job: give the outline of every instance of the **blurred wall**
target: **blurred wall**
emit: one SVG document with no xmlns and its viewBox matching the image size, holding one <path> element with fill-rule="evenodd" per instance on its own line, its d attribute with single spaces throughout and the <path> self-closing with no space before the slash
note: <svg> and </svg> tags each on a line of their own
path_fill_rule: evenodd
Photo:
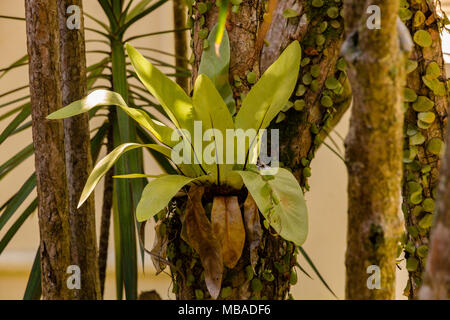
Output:
<svg viewBox="0 0 450 320">
<path fill-rule="evenodd" d="M 326 280 L 340 298 L 344 298 L 345 271 L 346 223 L 347 198 L 346 191 L 347 178 L 344 163 L 326 147 L 321 147 L 312 166 L 311 191 L 306 195 L 310 220 L 310 231 L 305 248 Z M 39 240 L 36 212 L 29 218 L 20 231 L 0 257 L 0 299 L 21 299 Z M 25 22 L 0 19 L 0 69 L 10 64 L 26 53 Z M 331 295 L 314 275 L 312 281 L 298 271 L 299 277 L 298 284 L 291 289 L 295 299 L 334 299 Z M 171 2 L 131 30 L 131 35 L 172 29 L 172 15 Z M 34 159 L 29 159 L 16 170 L 13 176 L 9 176 L 0 182 L 0 204 L 12 196 L 13 191 L 18 189 L 29 176 L 34 168 Z M 139 290 L 143 291 L 157 289 L 164 299 L 170 297 L 170 278 L 165 275 L 156 276 L 147 256 L 144 273 L 140 274 Z M 0 164 L 31 142 L 31 131 L 29 130 L 0 145 Z M 0 94 L 28 83 L 27 67 L 23 67 L 0 79 Z M 173 52 L 173 41 L 170 35 L 140 39 L 133 44 Z M 24 8 L 23 1 L 11 0 L 1 0 L 0 5 L 0 15 L 24 16 Z M 113 251 L 110 249 L 106 291 L 106 297 L 112 300 L 115 296 L 114 285 Z M 349 112 L 337 127 L 332 136 L 343 154 L 343 143 L 339 136 L 345 137 L 348 129 Z M 103 21 L 104 17 L 96 0 L 84 1 L 86 11 Z M 399 274 L 397 298 L 402 299 L 401 293 L 405 283 L 405 272 Z M 88 64 L 98 62 L 103 57 L 93 54 L 88 54 Z M 146 159 L 147 172 L 158 170 L 150 159 Z M 312 271 L 304 260 L 300 258 L 299 263 L 312 275 Z M 85 24 L 89 27 L 96 27 L 92 21 L 87 19 Z M 102 46 L 88 44 L 88 50 L 93 50 Z M 29 93 L 24 90 L 14 96 L 18 98 Z M 87 38 L 92 39 L 97 36 L 87 30 Z M 0 121 L 0 132 L 4 129 L 6 122 Z M 165 56 L 157 57 L 168 62 L 173 62 Z M 101 185 L 96 191 L 98 196 L 102 191 Z M 8 100 L 0 99 L 0 105 Z M 0 115 L 8 110 L 2 108 Z M 154 239 L 151 233 L 147 239 Z M 100 200 L 95 203 L 100 208 Z M 334 143 L 327 141 L 330 146 Z M 5 234 L 2 230 L 0 237 Z M 12 224 L 8 224 L 5 230 Z"/>
</svg>

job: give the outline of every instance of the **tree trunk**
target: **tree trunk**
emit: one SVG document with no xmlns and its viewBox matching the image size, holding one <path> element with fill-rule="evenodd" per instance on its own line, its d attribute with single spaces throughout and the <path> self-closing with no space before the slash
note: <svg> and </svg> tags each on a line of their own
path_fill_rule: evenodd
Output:
<svg viewBox="0 0 450 320">
<path fill-rule="evenodd" d="M 292 41 L 299 40 L 302 45 L 304 57 L 309 57 L 310 63 L 305 60 L 299 76 L 299 84 L 305 84 L 305 93 L 293 94 L 291 101 L 304 100 L 305 106 L 303 110 L 289 110 L 285 122 L 273 126 L 280 129 L 281 161 L 294 171 L 303 188 L 307 190 L 307 175 L 302 174 L 304 168 L 309 166 L 315 151 L 349 106 L 351 100 L 344 69 L 338 70 L 337 63 L 343 32 L 343 23 L 339 13 L 343 3 L 330 2 L 325 4 L 320 8 L 313 7 L 310 0 L 266 1 L 251 0 L 240 3 L 238 11 L 230 12 L 226 26 L 230 41 L 231 56 L 230 61 L 230 79 L 238 109 L 241 103 L 241 96 L 247 94 L 252 85 L 247 79 L 248 72 L 254 72 L 258 78 L 278 57 Z M 262 244 L 258 252 L 259 258 L 254 275 L 251 269 L 248 244 L 244 248 L 243 255 L 234 269 L 225 269 L 220 298 L 225 299 L 285 299 L 288 294 L 295 265 L 297 251 L 293 244 L 273 235 L 263 228 Z M 180 237 L 181 223 L 177 216 L 171 214 L 164 221 L 171 240 L 168 250 L 168 258 L 173 264 L 171 270 L 174 277 L 174 291 L 179 299 L 209 298 L 202 276 L 203 269 L 196 254 Z M 193 82 L 196 78 L 203 50 L 203 41 L 200 30 L 210 31 L 217 21 L 218 8 L 214 5 L 203 14 L 198 11 L 198 4 L 206 1 L 197 1 L 191 10 L 193 22 L 192 36 L 193 42 Z M 321 105 L 320 99 L 325 89 L 325 81 L 330 77 L 338 78 L 341 89 L 327 94 L 333 98 L 334 106 L 327 108 Z M 308 73 L 311 78 L 311 67 L 317 64 L 323 71 L 311 87 L 309 83 L 302 83 L 303 76 Z M 283 16 L 283 11 L 288 8 L 296 10 L 300 16 L 288 19 Z M 212 200 L 212 194 L 203 197 L 205 208 Z M 241 206 L 247 192 L 241 189 L 239 196 Z M 327 13 L 330 8 L 338 14 L 331 19 Z M 185 204 L 178 202 L 178 208 L 182 211 Z M 324 39 L 316 40 L 318 34 L 323 34 Z M 218 196 L 217 189 L 213 194 Z M 318 32 L 320 24 L 323 28 Z"/>
<path fill-rule="evenodd" d="M 175 44 L 176 66 L 178 68 L 184 69 L 188 69 L 188 64 L 187 53 L 188 47 L 186 34 L 185 30 L 181 32 L 176 32 L 174 35 Z M 176 30 L 186 29 L 186 8 L 184 0 L 173 0 L 173 6 L 174 28 Z M 187 93 L 189 89 L 189 77 L 180 75 L 176 77 L 176 81 Z M 177 70 L 177 73 L 181 73 L 181 70 Z"/>
<path fill-rule="evenodd" d="M 410 103 L 405 115 L 405 136 L 403 186 L 403 211 L 405 216 L 406 230 L 406 236 L 403 243 L 409 278 L 404 294 L 411 299 L 416 298 L 421 283 L 428 249 L 431 224 L 430 216 L 434 209 L 435 191 L 437 185 L 440 162 L 441 148 L 444 138 L 448 105 L 447 91 L 439 92 L 433 90 L 427 86 L 428 81 L 426 77 L 438 80 L 445 84 L 446 79 L 440 34 L 439 20 L 434 2 L 422 2 L 408 1 L 409 9 L 413 15 L 405 22 L 412 35 L 425 30 L 432 36 L 432 45 L 425 48 L 416 43 L 410 59 L 416 62 L 418 67 L 407 75 L 407 87 L 412 90 L 405 99 Z M 430 110 L 419 112 L 415 104 L 418 100 L 417 96 L 426 97 L 435 104 Z M 437 68 L 435 75 L 426 74 L 434 64 Z M 424 116 L 431 117 L 428 123 L 420 121 Z M 414 142 L 415 136 L 423 136 L 418 143 Z M 438 143 L 438 150 L 428 147 Z"/>
<path fill-rule="evenodd" d="M 111 217 L 113 205 L 114 183 L 114 170 L 112 169 L 105 175 L 104 184 L 103 199 L 99 243 L 99 252 L 98 259 L 100 283 L 101 296 L 104 297 L 104 292 L 106 273 L 108 251 Z M 107 155 L 114 150 L 114 144 L 113 129 L 111 124 L 114 120 L 114 118 L 110 112 L 109 117 L 110 126 L 108 127 L 107 144 Z"/>
<path fill-rule="evenodd" d="M 353 107 L 350 125 L 350 131 L 346 140 L 346 156 L 349 176 L 348 187 L 348 224 L 346 266 L 346 299 L 394 299 L 397 246 L 401 232 L 398 208 L 400 200 L 400 190 L 402 167 L 403 88 L 405 84 L 405 53 L 412 45 L 408 32 L 397 20 L 399 1 L 383 1 L 377 0 L 367 1 L 365 6 L 361 6 L 358 0 L 347 0 L 344 4 L 347 39 L 343 46 L 342 52 L 350 66 L 348 74 L 353 91 Z M 381 10 L 381 29 L 369 29 L 366 25 L 365 13 L 368 5 L 377 5 Z M 375 285 L 377 273 L 374 274 L 374 289 L 370 284 L 368 267 L 373 265 L 379 268 L 380 286 Z"/>
<path fill-rule="evenodd" d="M 82 271 L 81 276 L 81 290 L 74 290 L 74 299 L 100 299 L 100 291 L 97 261 L 97 252 L 95 222 L 95 209 L 94 196 L 91 196 L 81 208 L 77 209 L 78 204 L 83 188 L 92 169 L 92 163 L 90 149 L 89 117 L 86 113 L 81 115 L 64 120 L 65 138 L 65 149 L 69 204 L 69 214 L 71 238 L 70 248 L 71 252 L 72 264 L 79 266 Z M 62 90 L 62 102 L 64 106 L 85 97 L 87 93 L 86 80 L 86 63 L 84 37 L 84 25 L 81 0 L 58 0 L 59 12 L 59 27 L 61 40 L 60 44 L 61 56 Z M 80 29 L 69 29 L 67 24 L 68 18 L 67 9 L 71 4 L 80 7 Z"/>
<path fill-rule="evenodd" d="M 68 299 L 73 297 L 66 284 L 67 277 L 66 270 L 71 263 L 70 250 L 70 236 L 69 213 L 64 151 L 64 133 L 63 122 L 46 120 L 48 115 L 62 107 L 62 102 L 60 72 L 59 35 L 57 5 L 56 1 L 25 0 L 29 62 L 30 89 L 32 109 L 32 127 L 35 152 L 35 161 L 37 181 L 37 189 L 39 202 L 38 209 L 40 232 L 40 246 L 42 289 L 43 299 Z"/>
<path fill-rule="evenodd" d="M 418 295 L 420 299 L 437 299 L 446 300 L 450 299 L 450 255 L 449 251 L 450 243 L 450 154 L 450 148 L 447 147 L 445 153 L 442 165 L 438 192 L 437 209 L 435 215 L 431 237 L 430 246 L 430 251 L 427 260 L 424 277 L 424 284 L 420 290 Z M 450 128 L 447 128 L 446 141 L 450 142 Z"/>
</svg>

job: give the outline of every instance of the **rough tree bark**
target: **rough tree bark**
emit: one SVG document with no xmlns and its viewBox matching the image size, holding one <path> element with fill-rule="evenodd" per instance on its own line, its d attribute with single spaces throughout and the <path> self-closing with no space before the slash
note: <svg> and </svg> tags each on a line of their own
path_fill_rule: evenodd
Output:
<svg viewBox="0 0 450 320">
<path fill-rule="evenodd" d="M 297 105 L 278 119 L 287 119 L 275 126 L 280 129 L 281 145 L 281 160 L 287 167 L 291 167 L 304 189 L 308 189 L 307 179 L 310 175 L 309 165 L 322 141 L 347 109 L 350 103 L 350 93 L 342 63 L 338 66 L 339 50 L 343 34 L 343 22 L 339 14 L 343 2 L 328 1 L 319 7 L 314 7 L 311 0 L 267 1 L 250 0 L 242 2 L 228 17 L 227 30 L 229 35 L 231 52 L 230 67 L 230 79 L 238 109 L 240 105 L 241 96 L 247 94 L 252 85 L 247 79 L 248 72 L 253 72 L 258 78 L 293 40 L 300 40 L 305 58 L 299 78 L 299 88 L 291 99 L 292 105 Z M 292 270 L 296 262 L 296 250 L 293 245 L 263 229 L 262 245 L 259 251 L 259 259 L 254 276 L 249 276 L 246 270 L 250 264 L 248 246 L 244 248 L 243 255 L 235 268 L 225 271 L 223 279 L 224 294 L 219 298 L 230 299 L 264 298 L 273 299 L 285 299 L 289 291 Z M 192 279 L 201 279 L 202 269 L 195 254 L 180 238 L 181 223 L 175 215 L 171 215 L 166 224 L 170 239 L 175 239 L 168 247 L 168 257 L 177 268 L 172 270 L 174 277 L 174 291 L 179 299 L 193 299 L 208 295 L 203 281 L 193 283 Z M 193 82 L 196 78 L 203 50 L 203 39 L 217 22 L 217 7 L 211 1 L 197 1 L 190 12 L 193 20 Z M 212 194 L 217 195 L 224 190 L 213 190 L 203 196 L 205 206 L 212 201 Z M 287 19 L 282 15 L 286 8 L 295 10 L 299 16 Z M 320 101 L 325 94 L 334 102 L 326 107 Z M 335 78 L 333 90 L 326 88 L 325 83 L 328 78 Z M 199 2 L 206 4 L 207 11 L 201 14 L 198 9 Z M 237 194 L 242 204 L 245 199 L 246 190 Z M 183 204 L 178 203 L 179 209 L 183 210 Z"/>
<path fill-rule="evenodd" d="M 431 44 L 416 43 L 409 62 L 410 72 L 407 77 L 407 89 L 405 89 L 405 98 L 407 109 L 405 116 L 404 134 L 405 138 L 404 152 L 403 195 L 403 211 L 405 216 L 406 234 L 403 244 L 409 275 L 409 280 L 403 294 L 412 299 L 416 298 L 421 283 L 428 249 L 431 224 L 431 215 L 434 209 L 435 193 L 437 185 L 441 154 L 447 121 L 448 97 L 445 88 L 446 78 L 439 27 L 440 19 L 436 12 L 436 3 L 432 1 L 408 1 L 400 12 L 412 36 L 423 32 L 430 34 L 432 40 Z M 425 97 L 431 101 L 430 108 L 420 108 L 419 101 Z"/>
<path fill-rule="evenodd" d="M 81 290 L 73 290 L 75 299 L 87 299 L 91 300 L 100 298 L 100 289 L 97 262 L 97 252 L 95 222 L 95 206 L 94 199 L 92 195 L 81 208 L 77 209 L 78 204 L 83 188 L 92 169 L 92 163 L 90 149 L 89 117 L 87 113 L 64 120 L 64 137 L 68 194 L 69 204 L 69 218 L 71 238 L 70 245 L 72 264 L 79 266 L 81 271 Z M 67 8 L 72 5 L 78 6 L 82 10 L 82 0 L 58 0 L 59 18 L 62 88 L 62 102 L 63 106 L 85 97 L 87 93 L 86 76 L 86 62 L 84 36 L 84 21 L 82 11 L 80 12 L 80 29 L 69 29 L 67 23 L 68 19 Z"/>
<path fill-rule="evenodd" d="M 450 245 L 450 157 L 450 149 L 447 146 L 441 169 L 437 205 L 430 242 L 430 251 L 427 260 L 424 277 L 424 283 L 418 294 L 420 299 L 437 299 L 446 300 L 450 299 L 450 253 L 449 249 Z M 448 144 L 450 140 L 450 128 L 447 128 L 446 140 Z"/>
<path fill-rule="evenodd" d="M 29 70 L 32 111 L 32 128 L 35 151 L 35 160 L 38 198 L 39 202 L 38 209 L 40 233 L 40 245 L 42 294 L 44 299 L 70 299 L 72 295 L 66 284 L 66 268 L 71 265 L 70 248 L 70 233 L 67 185 L 64 151 L 64 130 L 62 121 L 51 121 L 45 119 L 48 115 L 62 107 L 60 68 L 58 16 L 56 1 L 46 0 L 25 0 L 27 33 L 27 42 L 29 58 Z"/>
<path fill-rule="evenodd" d="M 350 66 L 348 73 L 353 92 L 353 107 L 349 133 L 346 140 L 346 155 L 349 178 L 348 185 L 348 224 L 346 266 L 346 299 L 394 299 L 397 246 L 401 233 L 399 212 L 400 190 L 402 171 L 403 88 L 405 84 L 405 70 L 406 54 L 411 48 L 412 42 L 407 30 L 397 19 L 399 1 L 369 0 L 362 6 L 359 0 L 346 0 L 344 6 L 344 14 L 347 38 L 341 50 Z M 367 26 L 365 16 L 366 10 L 369 5 L 377 5 L 381 10 L 381 28 L 372 29 Z M 374 264 L 380 268 L 380 287 L 369 289 L 367 268 Z"/>
<path fill-rule="evenodd" d="M 114 170 L 110 169 L 108 173 L 105 175 L 104 184 L 102 211 L 100 230 L 98 263 L 99 269 L 100 287 L 101 295 L 103 298 L 105 283 L 108 251 L 110 227 L 111 223 L 111 216 L 113 205 L 114 181 L 113 174 L 114 176 Z M 107 155 L 114 150 L 114 144 L 113 129 L 111 124 L 115 120 L 110 112 L 109 117 L 110 126 L 108 127 L 107 144 Z"/>
<path fill-rule="evenodd" d="M 184 69 L 188 69 L 188 63 L 187 54 L 188 48 L 186 32 L 182 31 L 183 32 L 175 32 L 174 37 L 175 43 L 176 67 Z M 186 29 L 186 6 L 184 0 L 173 0 L 173 6 L 174 28 L 176 30 Z M 185 76 L 177 76 L 176 81 L 187 93 L 189 89 L 189 78 Z M 181 72 L 179 69 L 177 72 Z"/>
</svg>

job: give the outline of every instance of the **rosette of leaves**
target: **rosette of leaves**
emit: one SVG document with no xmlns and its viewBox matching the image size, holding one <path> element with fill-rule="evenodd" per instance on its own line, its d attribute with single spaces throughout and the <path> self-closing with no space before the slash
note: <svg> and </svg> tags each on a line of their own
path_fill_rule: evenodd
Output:
<svg viewBox="0 0 450 320">
<path fill-rule="evenodd" d="M 159 102 L 170 120 L 171 125 L 165 125 L 153 119 L 143 110 L 128 107 L 120 95 L 112 91 L 102 90 L 95 91 L 83 100 L 77 101 L 50 115 L 48 119 L 60 119 L 74 116 L 100 106 L 117 106 L 153 135 L 159 144 L 147 144 L 127 143 L 119 146 L 97 163 L 87 182 L 80 200 L 80 206 L 88 198 L 100 180 L 123 154 L 136 148 L 149 148 L 160 153 L 170 160 L 174 151 L 180 146 L 192 152 L 183 153 L 184 162 L 173 164 L 179 174 L 156 177 L 135 173 L 116 178 L 132 178 L 153 177 L 143 191 L 136 212 L 138 221 L 147 221 L 166 208 L 173 197 L 188 197 L 183 214 L 183 238 L 198 254 L 205 272 L 205 282 L 211 297 L 217 298 L 221 289 L 223 267 L 233 268 L 241 257 L 246 238 L 256 241 L 250 248 L 258 248 L 258 237 L 261 233 L 258 209 L 272 229 L 281 237 L 299 246 L 304 243 L 308 232 L 307 210 L 302 191 L 294 176 L 286 169 L 264 169 L 256 166 L 261 138 L 259 134 L 252 136 L 231 155 L 234 164 L 224 160 L 231 156 L 226 154 L 229 149 L 219 147 L 228 145 L 226 130 L 264 130 L 285 106 L 295 87 L 300 68 L 301 50 L 299 43 L 295 40 L 281 55 L 253 87 L 243 101 L 240 110 L 234 118 L 215 84 L 209 77 L 215 77 L 214 72 L 201 73 L 196 80 L 192 97 L 144 58 L 135 48 L 127 44 L 127 52 L 138 77 L 148 90 Z M 211 142 L 200 149 L 193 141 L 195 120 L 201 122 L 203 133 L 212 128 Z M 214 195 L 210 218 L 205 212 L 202 202 L 203 192 L 221 187 L 231 192 Z M 235 193 L 247 189 L 248 194 L 243 213 Z M 217 161 L 208 163 L 202 156 L 207 151 Z M 245 157 L 245 165 L 236 165 L 239 157 Z M 178 141 L 172 141 L 173 134 L 180 136 Z"/>
</svg>

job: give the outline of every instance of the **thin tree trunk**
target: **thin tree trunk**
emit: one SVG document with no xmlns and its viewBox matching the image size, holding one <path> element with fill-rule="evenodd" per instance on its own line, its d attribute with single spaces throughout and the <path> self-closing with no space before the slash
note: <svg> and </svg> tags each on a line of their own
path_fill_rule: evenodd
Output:
<svg viewBox="0 0 450 320">
<path fill-rule="evenodd" d="M 114 180 L 113 178 L 114 170 L 111 169 L 105 176 L 104 184 L 103 203 L 102 208 L 101 225 L 99 245 L 99 253 L 98 260 L 101 294 L 103 298 L 105 283 L 107 262 L 109 239 L 109 235 L 111 219 L 111 212 L 113 205 Z M 108 128 L 107 145 L 107 152 L 108 154 L 113 151 L 114 147 L 112 122 L 114 121 L 114 117 L 111 115 L 109 115 L 110 127 Z"/>
<path fill-rule="evenodd" d="M 418 294 L 420 299 L 437 299 L 446 300 L 450 299 L 450 206 L 450 148 L 447 146 L 442 165 L 439 185 L 437 205 L 431 236 L 430 249 L 427 260 L 424 277 L 424 283 Z M 448 144 L 450 140 L 450 128 L 447 128 L 446 140 Z"/>
<path fill-rule="evenodd" d="M 188 69 L 188 61 L 187 56 L 188 46 L 187 41 L 186 30 L 181 32 L 177 32 L 174 34 L 176 62 L 176 67 L 184 69 Z M 186 8 L 184 0 L 173 0 L 173 6 L 174 28 L 176 30 L 180 30 L 186 28 Z M 189 89 L 189 78 L 186 76 L 177 76 L 176 81 L 187 93 Z M 183 71 L 177 70 L 178 74 Z"/>
<path fill-rule="evenodd" d="M 27 31 L 27 41 L 29 60 L 30 89 L 32 109 L 33 138 L 35 150 L 35 161 L 39 204 L 38 209 L 40 233 L 40 247 L 42 287 L 43 299 L 70 299 L 72 295 L 66 284 L 67 277 L 66 270 L 71 263 L 70 250 L 70 236 L 69 213 L 64 151 L 64 130 L 62 121 L 50 121 L 45 119 L 48 115 L 62 107 L 62 102 L 60 72 L 59 35 L 57 5 L 56 1 L 46 0 L 25 0 Z"/>
<path fill-rule="evenodd" d="M 281 142 L 281 161 L 287 166 L 292 168 L 303 188 L 307 188 L 307 175 L 302 174 L 304 168 L 309 166 L 316 150 L 349 106 L 351 98 L 345 74 L 336 68 L 343 31 L 343 22 L 339 14 L 332 20 L 327 14 L 329 7 L 339 12 L 343 3 L 330 2 L 320 8 L 312 8 L 310 0 L 267 1 L 249 0 L 241 3 L 237 12 L 229 14 L 227 24 L 231 52 L 230 65 L 230 79 L 238 109 L 241 103 L 241 96 L 247 94 L 252 85 L 247 80 L 247 73 L 254 72 L 258 78 L 278 57 L 293 40 L 300 40 L 303 50 L 303 55 L 311 60 L 302 67 L 299 79 L 299 86 L 304 75 L 310 73 L 313 65 L 319 65 L 322 71 L 317 80 L 317 88 L 312 88 L 306 83 L 305 93 L 293 95 L 291 101 L 304 99 L 305 107 L 301 112 L 293 109 L 286 114 L 286 120 L 280 124 L 273 126 L 280 129 Z M 225 271 L 222 288 L 226 288 L 225 294 L 219 297 L 226 299 L 246 299 L 251 298 L 286 299 L 290 286 L 290 276 L 296 261 L 296 251 L 293 245 L 277 236 L 273 236 L 263 228 L 262 243 L 255 275 L 249 276 L 249 247 L 245 247 L 242 257 L 235 268 Z M 207 291 L 202 281 L 193 284 L 191 280 L 201 277 L 203 269 L 196 260 L 192 250 L 181 240 L 179 233 L 182 224 L 175 216 L 166 221 L 170 239 L 174 239 L 167 251 L 175 253 L 167 258 L 180 268 L 172 270 L 175 280 L 174 290 L 178 299 L 191 299 L 206 296 Z M 202 1 L 197 1 L 193 9 L 194 26 L 192 31 L 194 59 L 193 64 L 193 81 L 195 81 L 202 55 L 204 42 L 199 31 L 206 28 L 210 31 L 217 21 L 217 7 L 214 6 L 204 14 L 199 13 L 196 6 Z M 324 108 L 320 103 L 325 81 L 330 77 L 337 77 L 342 86 L 342 92 L 332 93 L 334 104 L 332 108 Z M 325 41 L 319 46 L 315 45 L 319 25 L 326 21 Z M 283 16 L 283 11 L 288 8 L 296 10 L 299 16 L 295 18 L 287 19 Z M 241 204 L 245 198 L 245 191 L 240 196 Z M 179 204 L 181 210 L 184 204 Z"/>
<path fill-rule="evenodd" d="M 403 88 L 405 84 L 405 50 L 410 50 L 412 45 L 409 34 L 397 20 L 399 1 L 370 0 L 362 7 L 359 0 L 346 0 L 344 6 L 344 17 L 346 24 L 347 39 L 343 46 L 342 52 L 350 65 L 348 74 L 353 91 L 353 107 L 350 126 L 350 131 L 346 140 L 346 155 L 349 178 L 348 185 L 348 224 L 346 266 L 346 299 L 394 299 L 397 246 L 401 234 L 399 210 L 402 164 Z M 363 17 L 369 5 L 377 5 L 381 10 L 381 29 L 369 29 Z M 373 265 L 380 269 L 380 286 L 373 288 L 369 283 L 368 267 Z M 376 273 L 373 283 L 376 287 Z"/>
<path fill-rule="evenodd" d="M 72 264 L 79 266 L 81 270 L 81 290 L 74 290 L 74 299 L 100 299 L 100 291 L 97 261 L 97 252 L 95 222 L 95 206 L 94 199 L 92 195 L 81 208 L 77 209 L 78 204 L 83 188 L 92 169 L 92 163 L 90 149 L 89 117 L 87 113 L 64 120 L 66 165 L 69 201 L 69 209 L 71 240 L 71 252 Z M 58 0 L 61 60 L 62 86 L 62 100 L 63 106 L 67 105 L 86 96 L 87 92 L 86 81 L 86 62 L 84 38 L 84 25 L 81 0 Z M 77 6 L 80 10 L 80 28 L 71 30 L 67 24 L 68 19 L 67 8 L 72 5 Z"/>
<path fill-rule="evenodd" d="M 422 2 L 408 1 L 412 14 L 406 24 L 412 34 L 425 31 L 432 36 L 432 45 L 425 48 L 416 43 L 410 59 L 416 62 L 418 67 L 407 75 L 407 87 L 412 90 L 406 98 L 409 103 L 409 107 L 405 115 L 405 123 L 404 128 L 405 134 L 403 188 L 403 211 L 405 215 L 406 235 L 404 242 L 406 264 L 409 274 L 409 280 L 403 293 L 411 299 L 416 298 L 422 279 L 428 249 L 431 223 L 423 224 L 428 220 L 431 222 L 430 216 L 434 209 L 435 191 L 437 185 L 440 162 L 440 146 L 444 140 L 448 103 L 448 97 L 445 89 L 441 92 L 433 92 L 427 85 L 427 68 L 433 65 L 437 66 L 437 74 L 431 77 L 445 83 L 446 79 L 440 34 L 439 19 L 434 2 Z M 435 104 L 432 108 L 425 112 L 416 112 L 414 105 L 418 100 L 417 96 L 426 97 Z M 428 124 L 420 120 L 424 116 L 431 117 Z M 418 145 L 413 138 L 418 136 L 424 137 Z M 438 144 L 438 150 L 428 148 L 434 144 Z M 417 187 L 419 187 L 421 196 L 417 197 Z M 421 20 L 413 17 L 423 17 Z"/>
</svg>

